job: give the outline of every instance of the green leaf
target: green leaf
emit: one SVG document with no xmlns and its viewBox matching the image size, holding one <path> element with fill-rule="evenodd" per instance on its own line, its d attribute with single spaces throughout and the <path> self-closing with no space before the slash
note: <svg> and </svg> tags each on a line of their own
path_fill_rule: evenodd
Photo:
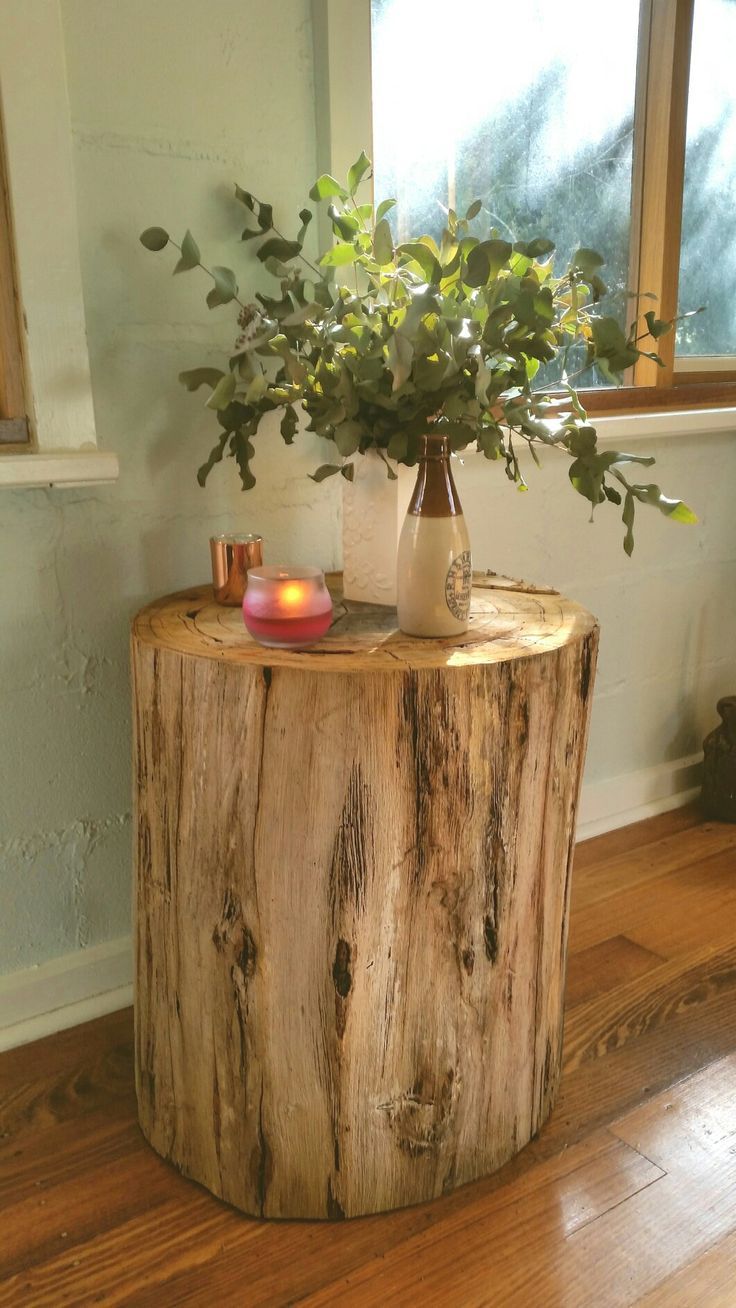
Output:
<svg viewBox="0 0 736 1308">
<path fill-rule="evenodd" d="M 554 242 L 544 237 L 534 237 L 527 245 L 527 255 L 537 261 L 544 261 L 555 251 L 556 247 Z"/>
<path fill-rule="evenodd" d="M 298 235 L 297 240 L 299 244 L 303 245 L 307 230 L 312 220 L 313 216 L 312 212 L 308 209 L 304 208 L 299 211 L 299 217 L 301 222 L 301 226 Z"/>
<path fill-rule="evenodd" d="M 212 308 L 229 303 L 237 296 L 238 288 L 234 273 L 228 268 L 216 265 L 212 270 L 214 285 L 207 297 L 207 305 Z"/>
<path fill-rule="evenodd" d="M 386 349 L 388 364 L 393 376 L 392 391 L 396 391 L 407 380 L 410 375 L 414 351 L 414 347 L 409 339 L 400 333 L 396 332 L 389 338 Z"/>
<path fill-rule="evenodd" d="M 392 434 L 388 443 L 387 450 L 389 457 L 399 461 L 403 460 L 407 456 L 409 442 L 408 433 L 403 429 L 399 429 Z"/>
<path fill-rule="evenodd" d="M 654 456 L 647 456 L 631 455 L 627 453 L 613 450 L 607 450 L 601 456 L 607 467 L 620 463 L 634 463 L 646 466 L 652 466 L 655 462 Z"/>
<path fill-rule="evenodd" d="M 503 442 L 503 436 L 500 428 L 494 425 L 481 427 L 477 435 L 478 448 L 483 452 L 485 458 L 494 460 L 498 458 L 502 450 Z"/>
<path fill-rule="evenodd" d="M 174 269 L 174 273 L 190 270 L 198 266 L 200 262 L 200 252 L 196 242 L 188 229 L 183 239 L 181 249 L 181 255 Z"/>
<path fill-rule="evenodd" d="M 371 162 L 363 150 L 356 161 L 350 168 L 348 172 L 348 188 L 351 195 L 354 194 L 361 180 L 371 170 Z"/>
<path fill-rule="evenodd" d="M 465 216 L 467 221 L 471 221 L 480 213 L 482 206 L 482 201 L 479 199 L 475 199 L 471 204 L 467 210 Z"/>
<path fill-rule="evenodd" d="M 233 373 L 228 372 L 221 377 L 211 394 L 206 403 L 206 407 L 215 410 L 224 410 L 233 398 L 236 385 L 236 378 Z"/>
<path fill-rule="evenodd" d="M 257 219 L 259 226 L 263 232 L 270 230 L 272 226 L 273 210 L 271 205 L 266 203 L 260 203 Z"/>
<path fill-rule="evenodd" d="M 144 247 L 151 251 L 158 251 L 164 248 L 168 243 L 170 239 L 169 235 L 163 228 L 154 226 L 149 228 L 142 232 L 139 238 Z"/>
<path fill-rule="evenodd" d="M 406 255 L 419 266 L 426 281 L 431 284 L 437 284 L 441 281 L 443 274 L 442 267 L 430 248 L 420 241 L 403 243 L 397 247 L 397 252 Z"/>
<path fill-rule="evenodd" d="M 639 351 L 629 344 L 618 322 L 611 317 L 592 318 L 591 325 L 596 361 L 605 360 L 614 372 L 620 372 L 635 363 L 639 356 Z"/>
<path fill-rule="evenodd" d="M 341 474 L 348 482 L 353 482 L 354 478 L 354 466 L 352 462 L 351 463 L 343 464 L 340 469 Z"/>
<path fill-rule="evenodd" d="M 596 452 L 597 435 L 594 428 L 587 426 L 583 426 L 575 429 L 571 434 L 568 444 L 571 453 L 578 457 L 582 457 Z"/>
<path fill-rule="evenodd" d="M 666 514 L 671 520 L 689 524 L 696 524 L 699 520 L 696 514 L 684 502 L 677 500 L 668 500 L 667 497 L 662 496 L 662 500 L 666 503 L 659 503 L 660 510 Z M 665 505 L 672 505 L 672 507 L 665 507 Z"/>
<path fill-rule="evenodd" d="M 330 175 L 325 173 L 320 176 L 314 184 L 309 193 L 311 199 L 316 201 L 337 196 L 343 199 L 348 198 L 348 193 L 335 178 Z"/>
<path fill-rule="evenodd" d="M 647 485 L 634 485 L 631 489 L 637 499 L 658 508 L 665 516 L 675 521 L 692 524 L 698 521 L 697 517 L 691 509 L 681 501 L 665 496 L 658 485 L 654 484 Z"/>
<path fill-rule="evenodd" d="M 341 465 L 336 465 L 324 464 L 317 468 L 315 472 L 309 475 L 312 480 L 319 483 L 329 477 L 337 474 L 341 472 Z"/>
<path fill-rule="evenodd" d="M 333 439 L 342 457 L 349 457 L 357 451 L 363 434 L 363 428 L 359 422 L 352 420 L 347 420 L 336 426 Z"/>
<path fill-rule="evenodd" d="M 244 433 L 238 432 L 231 437 L 230 450 L 234 455 L 239 471 L 243 490 L 250 490 L 257 482 L 250 469 L 250 461 L 255 452 L 252 444 Z"/>
<path fill-rule="evenodd" d="M 210 367 L 201 367 L 195 369 L 179 372 L 179 381 L 185 386 L 188 391 L 193 392 L 203 385 L 208 385 L 214 389 L 225 374 L 222 370 Z"/>
<path fill-rule="evenodd" d="M 291 241 L 278 237 L 272 237 L 263 242 L 257 252 L 258 259 L 264 264 L 269 257 L 285 262 L 295 257 L 301 252 L 302 246 L 298 241 Z"/>
<path fill-rule="evenodd" d="M 388 480 L 393 481 L 399 480 L 397 474 L 392 467 L 389 461 L 380 447 L 377 447 L 377 452 L 386 467 L 387 475 Z"/>
<path fill-rule="evenodd" d="M 635 502 L 634 497 L 631 491 L 627 491 L 624 502 L 624 507 L 622 513 L 622 521 L 627 529 L 624 538 L 624 549 L 629 557 L 632 555 L 634 546 L 633 528 L 635 515 Z"/>
<path fill-rule="evenodd" d="M 672 321 L 664 320 L 659 319 L 654 311 L 650 310 L 644 314 L 649 334 L 655 339 L 657 339 L 671 330 L 673 325 Z"/>
<path fill-rule="evenodd" d="M 571 267 L 577 268 L 587 275 L 591 275 L 595 273 L 596 269 L 606 264 L 603 256 L 596 251 L 586 247 L 582 247 L 576 251 L 571 261 Z"/>
<path fill-rule="evenodd" d="M 236 198 L 241 202 L 252 212 L 254 212 L 255 202 L 253 195 L 249 192 L 243 190 L 240 186 L 236 184 L 234 189 Z"/>
<path fill-rule="evenodd" d="M 463 279 L 466 285 L 476 287 L 487 284 L 491 277 L 496 275 L 501 268 L 505 266 L 512 252 L 512 247 L 508 242 L 498 239 L 491 239 L 478 244 L 468 251 L 466 262 L 466 271 Z"/>
<path fill-rule="evenodd" d="M 284 441 L 288 446 L 293 443 L 294 437 L 298 424 L 298 420 L 296 412 L 292 405 L 287 405 L 282 418 L 280 426 L 280 431 Z"/>
<path fill-rule="evenodd" d="M 247 241 L 259 237 L 259 238 L 263 236 L 263 232 L 259 229 L 244 228 L 240 237 L 242 241 Z"/>
<path fill-rule="evenodd" d="M 376 261 L 381 267 L 390 263 L 393 258 L 393 239 L 390 226 L 386 218 L 381 218 L 376 225 L 373 237 L 373 254 Z"/>
<path fill-rule="evenodd" d="M 396 199 L 392 198 L 388 198 L 381 201 L 377 207 L 376 212 L 376 222 L 378 223 L 397 203 Z"/>
<path fill-rule="evenodd" d="M 200 466 L 197 473 L 197 480 L 200 486 L 204 487 L 208 476 L 214 465 L 222 460 L 225 445 L 228 439 L 229 433 L 225 430 L 220 436 L 217 442 L 213 447 L 205 463 Z"/>
<path fill-rule="evenodd" d="M 246 389 L 245 400 L 246 404 L 256 404 L 266 392 L 268 385 L 268 380 L 264 373 L 257 371 Z"/>
<path fill-rule="evenodd" d="M 333 230 L 337 235 L 346 240 L 351 240 L 359 230 L 359 223 L 354 214 L 347 212 L 341 212 L 334 204 L 330 204 L 328 208 L 328 214 L 332 222 Z"/>
<path fill-rule="evenodd" d="M 337 243 L 320 258 L 320 265 L 328 267 L 339 267 L 354 263 L 359 256 L 360 252 L 354 245 L 342 243 Z"/>
</svg>

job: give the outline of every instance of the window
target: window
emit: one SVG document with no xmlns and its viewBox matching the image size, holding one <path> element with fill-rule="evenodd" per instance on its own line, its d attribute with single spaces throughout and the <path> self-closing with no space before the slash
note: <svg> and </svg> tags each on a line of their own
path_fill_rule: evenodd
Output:
<svg viewBox="0 0 736 1308">
<path fill-rule="evenodd" d="M 397 228 L 442 226 L 437 200 L 463 211 L 476 196 L 484 201 L 480 220 L 519 240 L 542 231 L 558 241 L 558 265 L 581 245 L 601 247 L 609 262 L 601 271 L 610 293 L 603 305 L 626 326 L 652 306 L 663 319 L 705 305 L 707 311 L 684 321 L 657 342 L 664 367 L 646 358 L 626 376 L 624 388 L 612 388 L 586 373 L 575 380 L 591 413 L 736 406 L 736 242 L 732 234 L 736 200 L 736 87 L 731 68 L 736 39 L 736 0 L 621 0 L 612 8 L 590 0 L 515 0 L 512 7 L 483 0 L 462 0 L 449 10 L 444 0 L 357 0 L 345 18 L 339 0 L 314 0 L 316 49 L 326 57 L 329 77 L 323 92 L 323 161 L 333 172 L 352 161 L 372 130 L 375 199 L 395 195 Z M 343 90 L 337 62 L 351 66 L 351 86 Z M 656 305 L 628 293 L 657 295 Z"/>
<path fill-rule="evenodd" d="M 70 125 L 60 0 L 0 0 L 3 33 L 0 42 L 0 93 L 5 177 L 0 200 L 0 487 L 89 483 L 115 480 L 119 471 L 115 454 L 97 449 L 80 271 Z"/>
<path fill-rule="evenodd" d="M 5 164 L 2 125 L 0 120 L 0 449 L 22 449 L 28 446 L 30 437 L 27 415 L 25 371 L 21 331 L 21 317 L 18 297 L 10 203 Z"/>
</svg>

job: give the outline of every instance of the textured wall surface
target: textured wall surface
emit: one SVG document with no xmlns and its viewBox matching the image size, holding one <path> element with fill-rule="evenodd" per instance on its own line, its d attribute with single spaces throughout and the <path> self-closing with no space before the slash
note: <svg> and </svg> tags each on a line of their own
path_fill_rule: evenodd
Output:
<svg viewBox="0 0 736 1308">
<path fill-rule="evenodd" d="M 318 488 L 304 475 L 324 458 L 315 437 L 286 450 L 274 430 L 258 437 L 257 490 L 242 496 L 231 464 L 215 470 L 206 491 L 196 486 L 194 471 L 211 444 L 212 417 L 176 384 L 177 371 L 206 361 L 233 338 L 230 311 L 209 314 L 196 273 L 172 278 L 170 255 L 148 255 L 136 241 L 142 227 L 156 223 L 181 236 L 189 225 L 212 262 L 251 264 L 234 242 L 243 216 L 230 194 L 236 179 L 295 215 L 315 174 L 313 69 L 308 0 L 159 0 L 63 0 L 85 300 L 99 443 L 120 455 L 120 482 L 96 489 L 3 492 L 0 504 L 0 877 L 0 974 L 118 936 L 129 929 L 130 821 L 128 622 L 149 598 L 207 578 L 209 533 L 230 528 L 263 532 L 271 559 L 290 556 L 334 567 L 339 561 L 339 490 L 331 481 Z M 625 559 L 615 513 L 601 512 L 594 528 L 587 525 L 588 505 L 567 486 L 565 462 L 529 472 L 530 491 L 522 496 L 507 484 L 501 467 L 470 458 L 457 476 L 472 534 L 476 565 L 552 583 L 589 606 L 602 622 L 601 658 L 586 777 L 600 781 L 692 753 L 713 721 L 716 696 L 736 688 L 736 539 L 732 489 L 736 476 L 736 439 L 723 435 L 651 441 L 660 482 L 694 504 L 703 524 L 688 530 L 641 511 L 634 560 Z"/>
<path fill-rule="evenodd" d="M 189 396 L 177 383 L 177 371 L 206 361 L 219 342 L 227 348 L 235 335 L 230 309 L 210 312 L 205 305 L 206 279 L 195 273 L 171 278 L 171 254 L 149 255 L 136 240 L 141 228 L 158 222 L 180 238 L 189 225 L 212 262 L 251 264 L 238 238 L 244 211 L 230 198 L 235 179 L 273 200 L 292 222 L 316 173 L 309 0 L 210 1 L 64 0 L 63 12 L 74 139 L 80 239 L 98 442 L 120 455 L 121 477 L 115 486 L 85 489 L 3 491 L 0 503 L 0 878 L 0 974 L 128 932 L 130 911 L 130 781 L 128 627 L 130 616 L 151 597 L 208 578 L 208 535 L 226 529 L 261 530 L 270 559 L 291 556 L 335 567 L 339 557 L 338 488 L 324 486 L 318 496 L 305 474 L 322 460 L 317 438 L 304 437 L 288 452 L 275 431 L 260 434 L 256 490 L 243 495 L 231 462 L 215 470 L 205 491 L 196 486 L 195 470 L 212 443 L 212 414 L 203 412 L 204 392 Z"/>
<path fill-rule="evenodd" d="M 599 781 L 673 761 L 700 750 L 703 734 L 715 724 L 715 699 L 736 687 L 736 521 L 732 490 L 736 481 L 736 438 L 730 433 L 651 439 L 636 444 L 634 453 L 653 453 L 658 463 L 651 469 L 632 469 L 631 481 L 655 480 L 670 494 L 678 494 L 693 506 L 701 519 L 697 527 L 671 523 L 654 510 L 638 507 L 633 558 L 623 553 L 620 511 L 609 505 L 601 506 L 590 525 L 590 506 L 568 483 L 568 458 L 552 450 L 543 452 L 543 469 L 524 468 L 530 490 L 520 494 L 506 479 L 500 466 L 471 455 L 456 477 L 473 542 L 474 565 L 549 583 L 587 606 L 601 622 L 601 641 L 585 781 Z M 625 450 L 625 438 L 614 443 Z"/>
</svg>

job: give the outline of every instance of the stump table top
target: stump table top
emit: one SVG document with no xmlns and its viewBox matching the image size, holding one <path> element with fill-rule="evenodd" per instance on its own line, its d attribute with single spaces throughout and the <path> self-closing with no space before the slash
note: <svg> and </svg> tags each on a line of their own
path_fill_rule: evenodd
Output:
<svg viewBox="0 0 736 1308">
<path fill-rule="evenodd" d="M 553 590 L 489 573 L 474 573 L 469 631 L 458 637 L 423 639 L 407 636 L 398 630 L 396 609 L 344 600 L 341 588 L 341 574 L 329 574 L 327 580 L 334 604 L 334 621 L 327 635 L 317 644 L 301 652 L 264 647 L 254 641 L 245 628 L 239 608 L 215 604 L 211 586 L 198 586 L 155 601 L 144 608 L 133 620 L 133 638 L 141 643 L 187 655 L 237 663 L 331 671 L 379 671 L 413 668 L 446 668 L 509 661 L 549 652 L 584 638 L 598 625 L 589 611 Z"/>
</svg>

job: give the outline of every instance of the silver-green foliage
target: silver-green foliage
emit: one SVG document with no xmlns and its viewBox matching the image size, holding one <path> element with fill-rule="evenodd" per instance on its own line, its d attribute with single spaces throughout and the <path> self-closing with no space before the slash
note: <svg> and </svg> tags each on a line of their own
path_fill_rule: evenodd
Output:
<svg viewBox="0 0 736 1308">
<path fill-rule="evenodd" d="M 253 442 L 263 415 L 279 410 L 283 441 L 293 443 L 300 408 L 309 416 L 307 428 L 334 443 L 336 458 L 311 474 L 317 483 L 334 474 L 353 479 L 353 457 L 374 448 L 385 461 L 388 477 L 396 477 L 390 461 L 415 464 L 422 434 L 432 428 L 446 433 L 455 452 L 475 443 L 488 460 L 502 460 L 509 480 L 526 490 L 517 452 L 525 443 L 538 463 L 537 446 L 546 445 L 569 455 L 571 485 L 594 506 L 607 501 L 623 507 L 624 549 L 632 553 L 635 503 L 651 504 L 673 520 L 692 523 L 696 517 L 682 501 L 666 497 L 656 485 L 631 483 L 622 469 L 628 464 L 652 465 L 653 458 L 600 449 L 572 381 L 591 368 L 616 384 L 643 353 L 656 360 L 656 339 L 673 326 L 649 311 L 625 333 L 614 318 L 601 313 L 599 305 L 606 289 L 599 272 L 604 258 L 592 249 L 580 248 L 561 277 L 553 275 L 554 242 L 542 236 L 511 245 L 493 229 L 478 237 L 469 230 L 482 218 L 482 201 L 473 202 L 463 218 L 449 209 L 440 243 L 425 235 L 396 244 L 387 217 L 395 201 L 386 199 L 376 207 L 357 198 L 360 183 L 370 174 L 371 163 L 363 153 L 349 171 L 346 186 L 323 174 L 309 191 L 312 202 L 326 202 L 335 241 L 315 264 L 304 255 L 304 240 L 314 212 L 302 208 L 298 235 L 290 240 L 274 225 L 273 207 L 237 186 L 234 192 L 249 216 L 242 240 L 257 240 L 256 255 L 279 286 L 273 295 L 256 294 L 256 304 L 240 300 L 235 274 L 226 267 L 205 268 L 190 231 L 179 247 L 161 227 L 147 228 L 140 241 L 154 252 L 173 244 L 181 253 L 174 272 L 202 268 L 212 279 L 207 305 L 237 304 L 241 333 L 225 369 L 202 367 L 180 374 L 189 391 L 205 385 L 220 428 L 219 437 L 197 476 L 201 485 L 226 451 L 236 459 L 244 490 L 253 487 Z M 563 383 L 556 395 L 534 390 L 539 365 L 560 358 L 563 363 Z M 574 374 L 567 371 L 568 358 L 579 358 L 582 345 L 584 362 Z M 653 349 L 639 348 L 648 339 Z"/>
</svg>

